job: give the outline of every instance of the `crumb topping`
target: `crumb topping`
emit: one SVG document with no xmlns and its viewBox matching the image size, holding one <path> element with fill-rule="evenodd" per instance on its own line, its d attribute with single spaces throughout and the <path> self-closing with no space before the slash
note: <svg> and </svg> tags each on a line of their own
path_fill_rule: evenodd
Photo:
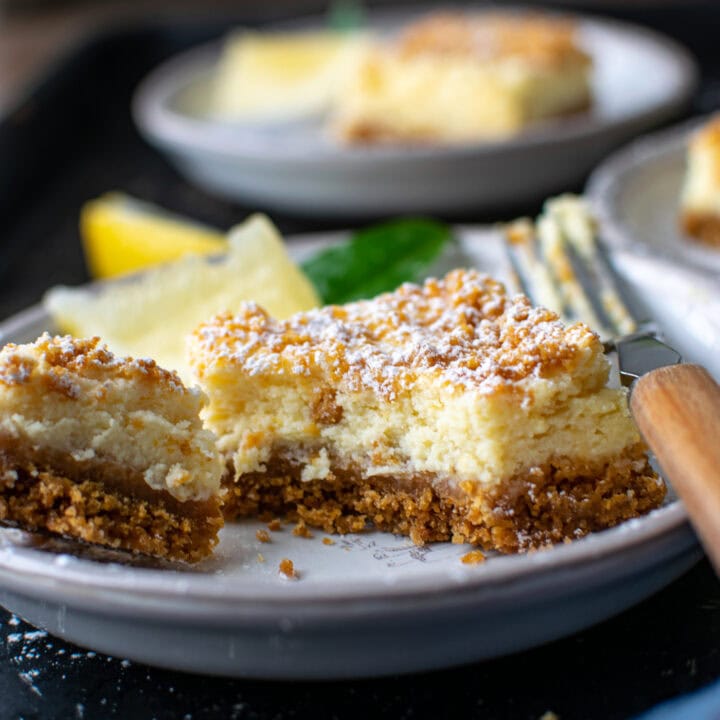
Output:
<svg viewBox="0 0 720 720">
<path fill-rule="evenodd" d="M 350 391 L 369 389 L 391 400 L 410 389 L 420 375 L 431 375 L 452 387 L 489 393 L 512 388 L 525 379 L 549 377 L 558 372 L 570 371 L 589 356 L 602 356 L 602 346 L 597 336 L 583 323 L 564 326 L 553 311 L 533 306 L 525 296 L 508 297 L 502 284 L 474 270 L 454 270 L 441 280 L 429 279 L 421 286 L 410 284 L 371 300 L 308 311 L 281 322 L 273 320 L 263 309 L 252 303 L 244 305 L 237 315 L 222 314 L 197 328 L 190 343 L 191 364 L 200 379 L 224 367 L 246 375 L 273 374 L 298 375 L 327 380 Z"/>
<path fill-rule="evenodd" d="M 96 337 L 88 339 L 77 339 L 68 335 L 53 337 L 44 332 L 35 342 L 21 345 L 10 343 L 4 346 L 0 352 L 0 383 L 9 386 L 25 384 L 40 374 L 44 376 L 50 389 L 71 398 L 78 397 L 81 387 L 73 380 L 77 375 L 100 380 L 116 380 L 145 381 L 163 386 L 170 392 L 184 394 L 191 392 L 185 387 L 177 374 L 159 367 L 152 359 L 118 358 Z"/>
<path fill-rule="evenodd" d="M 532 64 L 553 67 L 576 63 L 590 64 L 590 57 L 580 49 L 576 41 L 575 24 L 568 19 L 550 18 L 537 14 L 469 14 L 456 12 L 433 14 L 409 26 L 399 39 L 398 46 L 400 53 L 407 57 L 423 55 L 438 55 L 469 56 L 481 61 L 516 59 Z"/>
</svg>

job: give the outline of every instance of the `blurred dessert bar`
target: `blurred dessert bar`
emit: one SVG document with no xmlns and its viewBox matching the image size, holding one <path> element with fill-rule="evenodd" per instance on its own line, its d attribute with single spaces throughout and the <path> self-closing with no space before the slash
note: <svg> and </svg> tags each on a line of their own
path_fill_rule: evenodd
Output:
<svg viewBox="0 0 720 720">
<path fill-rule="evenodd" d="M 223 523 L 218 496 L 222 466 L 212 433 L 202 428 L 199 412 L 204 400 L 201 392 L 185 388 L 177 375 L 159 368 L 153 361 L 115 358 L 97 339 L 82 340 L 44 335 L 31 345 L 6 345 L 0 352 L 0 521 L 31 531 L 44 531 L 96 544 L 174 560 L 197 561 L 211 552 Z"/>
<path fill-rule="evenodd" d="M 587 110 L 591 104 L 591 58 L 579 45 L 575 24 L 568 19 L 538 14 L 458 13 L 430 15 L 408 26 L 392 44 L 377 47 L 365 56 L 341 97 L 335 121 L 336 131 L 349 143 L 362 143 L 387 141 L 428 142 L 468 141 L 510 135 L 537 121 Z"/>
<path fill-rule="evenodd" d="M 227 517 L 277 512 L 332 532 L 358 531 L 371 524 L 380 529 L 409 535 L 415 543 L 452 540 L 507 552 L 524 551 L 606 528 L 659 506 L 666 490 L 650 466 L 643 444 L 629 414 L 625 390 L 607 387 L 610 363 L 597 336 L 581 323 L 565 326 L 552 311 L 535 307 L 523 296 L 510 297 L 499 283 L 472 270 L 455 270 L 441 280 L 428 280 L 421 286 L 407 284 L 376 299 L 300 313 L 285 321 L 275 321 L 257 305 L 247 303 L 237 315 L 223 314 L 200 326 L 190 340 L 190 363 L 210 401 L 203 415 L 227 461 Z"/>
<path fill-rule="evenodd" d="M 716 116 L 695 133 L 690 141 L 687 153 L 687 165 L 681 199 L 681 215 L 680 219 L 683 230 L 690 236 L 709 245 L 720 247 L 720 116 Z"/>
<path fill-rule="evenodd" d="M 265 33 L 237 30 L 226 38 L 212 85 L 207 113 L 210 117 L 224 121 L 252 122 L 297 119 L 327 113 L 336 101 L 339 92 L 365 50 L 367 39 L 362 33 L 324 31 L 284 33 Z"/>
</svg>

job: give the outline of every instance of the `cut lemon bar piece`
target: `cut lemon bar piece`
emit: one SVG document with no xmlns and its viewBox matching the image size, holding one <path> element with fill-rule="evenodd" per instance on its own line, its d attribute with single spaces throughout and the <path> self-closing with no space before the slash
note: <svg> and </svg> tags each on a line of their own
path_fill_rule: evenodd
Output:
<svg viewBox="0 0 720 720">
<path fill-rule="evenodd" d="M 96 278 L 106 278 L 138 271 L 154 265 L 176 260 L 188 254 L 212 254 L 227 251 L 227 242 L 223 233 L 215 229 L 170 213 L 152 204 L 141 201 L 119 192 L 112 192 L 88 202 L 82 208 L 80 218 L 80 229 L 86 261 L 90 274 Z"/>
<path fill-rule="evenodd" d="M 45 305 L 61 331 L 80 337 L 100 336 L 116 354 L 152 358 L 164 367 L 178 371 L 185 381 L 190 379 L 184 359 L 185 337 L 201 322 L 219 312 L 237 310 L 245 300 L 262 304 L 275 317 L 284 318 L 320 305 L 319 300 L 311 283 L 288 255 L 281 237 L 275 227 L 265 216 L 255 215 L 229 233 L 229 249 L 226 256 L 211 258 L 188 256 L 175 262 L 151 269 L 141 276 L 89 288 L 55 287 L 46 294 Z"/>
</svg>

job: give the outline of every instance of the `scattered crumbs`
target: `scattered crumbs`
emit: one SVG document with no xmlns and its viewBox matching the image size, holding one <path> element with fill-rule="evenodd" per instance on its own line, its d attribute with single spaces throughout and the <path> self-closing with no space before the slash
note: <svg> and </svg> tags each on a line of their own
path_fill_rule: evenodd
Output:
<svg viewBox="0 0 720 720">
<path fill-rule="evenodd" d="M 262 553 L 258 553 L 257 556 L 257 562 L 259 563 L 263 563 L 265 562 L 265 558 L 263 554 Z"/>
<path fill-rule="evenodd" d="M 335 541 L 331 538 L 329 537 L 325 537 L 321 540 L 323 544 L 328 546 L 335 545 Z"/>
<path fill-rule="evenodd" d="M 282 528 L 282 522 L 277 518 L 273 518 L 267 525 L 268 529 L 274 532 L 280 531 Z"/>
<path fill-rule="evenodd" d="M 267 543 L 271 542 L 271 538 L 269 534 L 266 530 L 262 529 L 258 529 L 255 534 L 257 540 L 263 543 Z"/>
<path fill-rule="evenodd" d="M 464 555 L 460 558 L 462 563 L 465 564 L 472 565 L 481 563 L 485 561 L 485 555 L 481 551 L 477 550 L 472 550 Z M 552 720 L 552 716 L 547 717 L 546 719 L 544 715 L 540 720 Z"/>
<path fill-rule="evenodd" d="M 279 570 L 281 574 L 285 577 L 289 579 L 297 579 L 298 575 L 295 569 L 294 564 L 291 560 L 287 558 L 283 558 L 279 564 Z"/>
<path fill-rule="evenodd" d="M 550 711 L 546 711 L 542 716 L 540 716 L 539 720 L 560 720 L 559 716 L 554 712 Z"/>
<path fill-rule="evenodd" d="M 273 521 L 273 514 L 271 511 L 267 510 L 268 511 L 263 511 L 258 517 L 261 522 L 269 523 L 269 522 Z"/>
<path fill-rule="evenodd" d="M 309 530 L 304 521 L 299 521 L 296 525 L 293 530 L 293 535 L 297 537 L 308 538 L 312 538 L 314 537 L 313 533 Z"/>
</svg>

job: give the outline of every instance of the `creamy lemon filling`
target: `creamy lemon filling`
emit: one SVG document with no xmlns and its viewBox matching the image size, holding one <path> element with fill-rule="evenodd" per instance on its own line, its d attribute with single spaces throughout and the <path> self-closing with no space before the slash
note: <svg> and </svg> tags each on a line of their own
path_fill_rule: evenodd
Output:
<svg viewBox="0 0 720 720">
<path fill-rule="evenodd" d="M 532 467 L 563 457 L 596 464 L 613 457 L 641 440 L 629 416 L 624 390 L 601 388 L 584 393 L 560 392 L 551 381 L 538 382 L 525 390 L 528 396 L 536 389 L 537 397 L 526 403 L 515 393 L 498 396 L 454 391 L 441 384 L 418 382 L 411 394 L 388 402 L 369 392 L 334 395 L 333 402 L 338 421 L 327 424 L 317 414 L 317 385 L 309 382 L 254 377 L 249 383 L 217 376 L 205 384 L 214 399 L 204 419 L 219 435 L 219 449 L 232 459 L 236 476 L 263 471 L 274 456 L 284 454 L 304 466 L 302 479 L 308 481 L 327 477 L 338 467 L 360 468 L 362 477 L 386 476 L 407 477 L 430 473 L 440 481 L 457 485 L 468 479 L 490 488 Z"/>
</svg>

